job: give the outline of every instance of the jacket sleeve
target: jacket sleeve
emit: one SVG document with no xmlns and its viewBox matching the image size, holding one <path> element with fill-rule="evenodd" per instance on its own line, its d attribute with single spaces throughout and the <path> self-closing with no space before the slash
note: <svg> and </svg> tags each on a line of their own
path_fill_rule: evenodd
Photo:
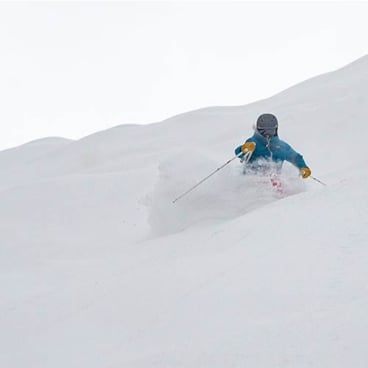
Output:
<svg viewBox="0 0 368 368">
<path fill-rule="evenodd" d="M 302 155 L 294 150 L 291 146 L 286 143 L 284 143 L 285 145 L 285 160 L 289 162 L 295 166 L 300 169 L 300 168 L 307 167 L 307 166 Z"/>
</svg>

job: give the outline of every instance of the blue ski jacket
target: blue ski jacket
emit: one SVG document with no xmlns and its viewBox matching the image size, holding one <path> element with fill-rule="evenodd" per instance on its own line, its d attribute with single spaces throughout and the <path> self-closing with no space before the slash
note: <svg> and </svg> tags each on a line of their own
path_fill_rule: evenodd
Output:
<svg viewBox="0 0 368 368">
<path fill-rule="evenodd" d="M 255 149 L 246 165 L 255 170 L 265 168 L 265 162 L 271 162 L 275 163 L 277 168 L 281 170 L 282 165 L 285 160 L 289 162 L 299 169 L 307 167 L 302 155 L 296 152 L 290 145 L 283 141 L 277 136 L 266 138 L 256 131 L 255 131 L 254 135 L 246 140 L 246 142 L 253 142 L 256 144 Z M 241 150 L 241 145 L 235 149 L 235 154 L 240 158 L 245 157 Z"/>
</svg>

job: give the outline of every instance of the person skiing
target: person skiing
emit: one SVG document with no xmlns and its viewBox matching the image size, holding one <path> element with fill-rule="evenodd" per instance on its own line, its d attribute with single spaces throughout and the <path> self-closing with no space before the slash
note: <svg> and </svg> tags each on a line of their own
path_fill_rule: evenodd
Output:
<svg viewBox="0 0 368 368">
<path fill-rule="evenodd" d="M 235 148 L 235 153 L 241 160 L 241 162 L 246 162 L 245 170 L 257 173 L 265 174 L 270 173 L 280 173 L 282 168 L 283 162 L 287 161 L 294 165 L 299 171 L 303 179 L 308 178 L 311 174 L 311 170 L 306 164 L 301 154 L 297 152 L 287 143 L 282 140 L 278 137 L 278 121 L 275 115 L 268 113 L 264 113 L 258 117 L 254 134 L 245 141 L 247 142 Z"/>
</svg>

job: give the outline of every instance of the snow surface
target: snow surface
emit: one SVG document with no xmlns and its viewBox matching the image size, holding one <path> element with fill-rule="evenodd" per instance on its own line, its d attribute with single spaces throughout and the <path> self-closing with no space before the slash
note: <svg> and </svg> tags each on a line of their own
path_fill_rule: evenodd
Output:
<svg viewBox="0 0 368 368">
<path fill-rule="evenodd" d="M 366 344 L 368 340 L 368 204 L 366 190 L 367 174 L 368 57 L 363 57 L 345 68 L 304 82 L 268 99 L 247 106 L 207 108 L 179 115 L 160 123 L 145 126 L 123 125 L 74 141 L 55 138 L 43 139 L 0 153 L 0 368 L 58 368 L 237 367 L 366 367 L 368 363 Z M 173 204 L 175 198 L 233 157 L 233 149 L 252 133 L 252 125 L 261 112 L 272 112 L 279 116 L 281 137 L 303 154 L 314 175 L 329 185 L 323 186 L 312 179 L 300 180 L 297 170 L 286 163 L 283 174 L 284 195 L 275 191 L 267 178 L 244 176 L 239 162 L 234 160 L 185 197 Z"/>
</svg>

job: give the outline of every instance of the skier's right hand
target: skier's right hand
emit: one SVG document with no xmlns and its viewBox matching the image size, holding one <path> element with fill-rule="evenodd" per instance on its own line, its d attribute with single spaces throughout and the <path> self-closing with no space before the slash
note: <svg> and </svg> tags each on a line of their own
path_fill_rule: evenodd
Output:
<svg viewBox="0 0 368 368">
<path fill-rule="evenodd" d="M 241 149 L 242 153 L 246 155 L 247 154 L 251 153 L 255 150 L 256 144 L 253 142 L 248 142 L 244 143 L 241 147 Z"/>
</svg>

